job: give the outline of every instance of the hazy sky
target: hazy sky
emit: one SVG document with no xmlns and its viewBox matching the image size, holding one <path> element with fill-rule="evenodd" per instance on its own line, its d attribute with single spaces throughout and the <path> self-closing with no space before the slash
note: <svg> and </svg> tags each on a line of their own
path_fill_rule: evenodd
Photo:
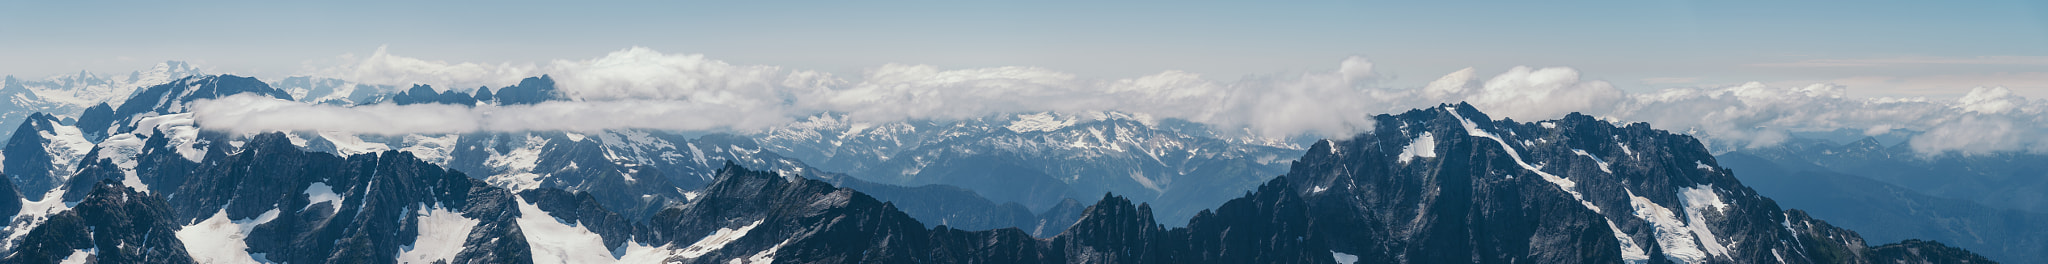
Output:
<svg viewBox="0 0 2048 264">
<path fill-rule="evenodd" d="M 943 68 L 1037 66 L 1098 78 L 1123 78 L 1180 69 L 1217 79 L 1235 79 L 1247 75 L 1331 70 L 1337 62 L 1353 55 L 1369 58 L 1387 85 L 1418 86 L 1469 66 L 1488 76 L 1516 66 L 1567 66 L 1626 90 L 1725 85 L 1757 80 L 1777 84 L 1828 82 L 1849 86 L 1852 96 L 1895 95 L 1959 96 L 1975 86 L 2005 86 L 2032 98 L 2048 97 L 2048 3 L 2025 1 L 1766 1 L 1384 2 L 1152 2 L 952 1 L 528 3 L 412 1 L 335 3 L 299 2 L 10 1 L 0 5 L 0 73 L 30 78 L 80 70 L 121 74 L 165 60 L 187 60 L 213 71 L 271 77 L 301 73 L 335 64 L 341 54 L 367 55 L 383 45 L 393 54 L 432 60 L 493 63 L 595 58 L 636 45 L 672 53 L 697 53 L 726 62 L 824 71 L 851 76 L 887 63 L 927 64 Z"/>
</svg>

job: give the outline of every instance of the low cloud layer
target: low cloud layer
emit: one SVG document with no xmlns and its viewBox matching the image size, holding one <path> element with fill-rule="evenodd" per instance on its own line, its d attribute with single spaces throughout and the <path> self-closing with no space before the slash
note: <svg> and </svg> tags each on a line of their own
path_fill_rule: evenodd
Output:
<svg viewBox="0 0 2048 264">
<path fill-rule="evenodd" d="M 1028 67 L 945 69 L 927 65 L 884 64 L 852 77 L 772 66 L 736 65 L 691 54 L 671 54 L 635 47 L 592 59 L 525 64 L 450 63 L 390 55 L 381 48 L 374 55 L 310 74 L 373 84 L 430 84 L 443 87 L 506 86 L 528 76 L 551 74 L 572 101 L 523 106 L 376 105 L 355 107 L 320 106 L 252 97 L 233 97 L 194 105 L 200 122 L 211 128 L 240 131 L 315 130 L 386 134 L 540 130 L 587 131 L 624 128 L 749 131 L 777 126 L 794 119 L 826 112 L 842 113 L 855 122 L 973 118 L 1002 113 L 1120 111 L 1205 123 L 1229 129 L 1242 128 L 1269 136 L 1351 134 L 1371 127 L 1370 116 L 1449 102 L 1467 101 L 1492 115 L 1526 121 L 1552 119 L 1574 111 L 1623 122 L 1649 122 L 1659 128 L 1697 135 L 1719 148 L 1768 147 L 1788 139 L 1791 132 L 1851 129 L 1873 135 L 1902 130 L 1921 133 L 1910 142 L 1920 152 L 1978 154 L 2014 151 L 2048 153 L 2046 103 L 2021 97 L 2004 88 L 1977 88 L 1961 99 L 1893 98 L 1850 98 L 1844 86 L 1825 84 L 1776 86 L 1754 83 L 1726 87 L 1669 89 L 1642 93 L 1626 92 L 1605 81 L 1584 79 L 1578 70 L 1564 67 L 1519 67 L 1487 74 L 1470 68 L 1449 73 L 1424 87 L 1389 87 L 1380 85 L 1372 63 L 1360 56 L 1338 60 L 1323 71 L 1252 76 L 1224 82 L 1181 70 L 1121 79 L 1090 79 L 1051 69 Z"/>
<path fill-rule="evenodd" d="M 243 133 L 273 131 L 337 131 L 370 134 L 457 133 L 483 131 L 594 131 L 606 129 L 652 129 L 694 131 L 773 126 L 793 121 L 786 114 L 665 100 L 634 100 L 567 102 L 548 102 L 531 105 L 494 106 L 490 105 L 473 107 L 439 104 L 394 105 L 384 104 L 349 107 L 309 104 L 244 94 L 219 99 L 195 102 L 190 109 L 206 128 Z"/>
</svg>

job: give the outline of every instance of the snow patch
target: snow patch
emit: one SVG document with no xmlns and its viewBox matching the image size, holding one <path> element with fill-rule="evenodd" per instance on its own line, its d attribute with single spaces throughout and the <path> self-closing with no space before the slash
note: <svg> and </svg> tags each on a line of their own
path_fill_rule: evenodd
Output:
<svg viewBox="0 0 2048 264">
<path fill-rule="evenodd" d="M 1667 207 L 1655 203 L 1647 198 L 1635 195 L 1631 190 L 1629 194 L 1635 216 L 1648 222 L 1654 227 L 1655 231 L 1653 235 L 1666 256 L 1680 262 L 1691 263 L 1704 263 L 1710 255 L 1698 245 L 1694 230 L 1689 224 L 1677 218 L 1675 212 Z"/>
<path fill-rule="evenodd" d="M 197 148 L 199 141 L 198 136 L 200 129 L 195 125 L 191 113 L 174 114 L 150 117 L 137 121 L 136 132 L 153 136 L 156 131 L 164 132 L 170 145 L 183 157 L 194 162 L 198 162 L 204 158 L 205 150 Z"/>
<path fill-rule="evenodd" d="M 736 228 L 721 228 L 712 234 L 697 241 L 684 249 L 680 254 L 686 258 L 696 258 L 722 248 L 727 244 L 743 237 L 752 229 L 763 223 L 763 220 L 756 220 L 750 224 Z"/>
<path fill-rule="evenodd" d="M 453 134 L 444 135 L 439 137 L 431 137 L 414 134 L 410 135 L 406 135 L 403 140 L 403 145 L 408 146 L 399 150 L 403 151 L 410 152 L 416 157 L 427 162 L 438 165 L 445 165 L 451 158 L 451 154 L 457 144 L 457 140 L 459 135 Z"/>
<path fill-rule="evenodd" d="M 61 197 L 68 191 L 60 188 L 47 193 L 40 200 L 34 201 L 23 200 L 22 209 L 11 218 L 11 223 L 4 228 L 5 240 L 0 240 L 0 249 L 15 249 L 19 241 L 32 230 L 47 220 L 48 216 L 70 209 L 71 205 L 63 202 Z"/>
<path fill-rule="evenodd" d="M 134 134 L 119 134 L 110 137 L 104 140 L 96 147 L 101 151 L 95 155 L 94 159 L 106 159 L 126 170 L 132 174 L 132 169 L 138 164 L 134 159 L 142 154 L 142 149 L 147 142 L 143 139 L 138 137 Z"/>
<path fill-rule="evenodd" d="M 847 130 L 841 133 L 838 138 L 843 140 L 851 136 L 856 135 L 865 130 L 873 127 L 873 124 L 867 123 L 853 123 L 848 126 Z"/>
<path fill-rule="evenodd" d="M 1435 150 L 1435 140 L 1431 132 L 1423 132 L 1421 135 L 1415 138 L 1407 145 L 1403 147 L 1403 150 L 1396 162 L 1404 164 L 1415 158 L 1432 158 L 1437 156 Z"/>
<path fill-rule="evenodd" d="M 1345 264 L 1352 264 L 1358 261 L 1358 257 L 1357 256 L 1334 251 L 1331 251 L 1333 259 L 1336 263 Z"/>
<path fill-rule="evenodd" d="M 794 241 L 797 238 L 790 238 L 772 247 L 752 255 L 745 259 L 741 259 L 735 258 L 728 262 L 734 264 L 772 264 L 774 260 L 774 256 L 779 249 Z"/>
<path fill-rule="evenodd" d="M 1008 124 L 1005 128 L 1018 133 L 1035 132 L 1049 132 L 1072 126 L 1076 123 L 1076 119 L 1071 117 L 1064 120 L 1060 120 L 1051 113 L 1038 113 L 1034 114 L 1025 114 L 1016 116 L 1017 119 Z"/>
<path fill-rule="evenodd" d="M 429 263 L 439 260 L 453 261 L 454 257 L 464 249 L 464 244 L 474 228 L 481 221 L 462 216 L 459 212 L 450 211 L 443 207 L 436 205 L 430 210 L 423 207 L 416 210 L 418 217 L 418 235 L 413 244 L 403 247 L 398 257 L 398 263 Z"/>
<path fill-rule="evenodd" d="M 135 159 L 141 155 L 146 142 L 132 134 L 119 134 L 106 139 L 97 146 L 100 151 L 82 160 L 106 160 L 111 162 L 123 173 L 122 184 L 146 192 L 150 187 L 140 181 L 135 169 L 138 164 Z"/>
<path fill-rule="evenodd" d="M 301 212 L 315 204 L 324 202 L 328 202 L 333 211 L 329 214 L 337 213 L 342 203 L 342 198 L 334 191 L 333 187 L 328 185 L 323 182 L 315 182 L 302 192 L 307 195 L 309 202 L 306 207 L 300 209 Z"/>
<path fill-rule="evenodd" d="M 692 161 L 699 165 L 703 167 L 712 167 L 709 163 L 702 150 L 693 143 L 686 143 L 686 145 L 689 149 L 692 156 L 691 157 Z"/>
<path fill-rule="evenodd" d="M 38 135 L 47 140 L 43 146 L 46 153 L 51 157 L 52 167 L 55 171 L 51 171 L 50 175 L 60 177 L 61 182 L 67 182 L 70 175 L 75 171 L 75 167 L 80 159 L 92 150 L 94 144 L 85 138 L 82 132 L 74 126 L 63 125 L 50 122 L 51 131 L 38 131 Z M 146 189 L 145 185 L 137 189 Z"/>
<path fill-rule="evenodd" d="M 247 250 L 246 235 L 255 227 L 275 219 L 280 212 L 276 208 L 266 212 L 253 219 L 229 220 L 224 209 L 198 223 L 186 226 L 175 232 L 175 236 L 185 244 L 190 255 L 197 263 L 262 263 L 251 256 Z"/>
<path fill-rule="evenodd" d="M 646 263 L 651 264 L 660 263 L 664 263 L 667 259 L 676 255 L 678 250 L 666 247 L 655 247 L 642 244 L 635 242 L 627 242 L 623 249 L 616 263 L 625 264 L 637 264 Z"/>
<path fill-rule="evenodd" d="M 497 174 L 485 179 L 491 184 L 516 191 L 521 191 L 540 187 L 539 176 L 531 171 L 537 166 L 542 150 L 547 144 L 547 139 L 532 135 L 527 135 L 523 145 L 506 153 L 498 153 L 491 149 L 491 155 L 485 160 L 485 166 L 494 170 Z"/>
<path fill-rule="evenodd" d="M 1707 165 L 1702 161 L 1696 161 L 1696 168 L 1708 171 L 1715 171 L 1715 169 L 1711 166 Z"/>
<path fill-rule="evenodd" d="M 62 259 L 61 264 L 82 264 L 87 263 L 91 256 L 96 251 L 94 247 L 85 249 L 76 250 L 71 254 Z"/>
<path fill-rule="evenodd" d="M 1621 249 L 1623 259 L 1625 263 L 1647 263 L 1649 258 L 1648 254 L 1644 251 L 1642 246 L 1638 245 L 1634 239 L 1615 225 L 1613 221 L 1605 221 L 1611 232 L 1619 242 Z"/>
<path fill-rule="evenodd" d="M 1158 186 L 1153 180 L 1144 176 L 1139 172 L 1133 170 L 1129 175 L 1130 178 L 1138 183 L 1142 186 L 1148 189 L 1152 190 L 1156 192 L 1164 192 L 1163 188 Z"/>
<path fill-rule="evenodd" d="M 1584 150 L 1580 149 L 1573 149 L 1573 152 L 1579 155 L 1587 157 L 1593 160 L 1599 167 L 1602 171 L 1611 174 L 1613 173 L 1610 168 L 1610 164 L 1602 159 L 1596 156 L 1591 154 Z"/>
<path fill-rule="evenodd" d="M 611 250 L 605 247 L 601 236 L 577 225 L 566 224 L 530 203 L 524 201 L 522 197 L 514 196 L 522 216 L 515 220 L 527 238 L 534 263 L 610 263 L 617 260 L 610 254 Z"/>
<path fill-rule="evenodd" d="M 388 145 L 380 143 L 368 142 L 356 135 L 344 132 L 338 132 L 324 131 L 317 133 L 322 137 L 334 145 L 339 155 L 344 156 L 349 156 L 366 153 L 378 153 L 392 149 Z"/>
<path fill-rule="evenodd" d="M 1703 213 L 1707 210 L 1713 210 L 1717 213 L 1723 212 L 1728 206 L 1720 198 L 1711 185 L 1703 185 L 1695 187 L 1691 187 L 1679 190 L 1682 198 L 1689 225 L 1688 226 L 1704 245 L 1706 252 L 1713 255 L 1719 256 L 1728 254 L 1729 247 L 1718 240 L 1718 236 L 1712 231 Z"/>
</svg>

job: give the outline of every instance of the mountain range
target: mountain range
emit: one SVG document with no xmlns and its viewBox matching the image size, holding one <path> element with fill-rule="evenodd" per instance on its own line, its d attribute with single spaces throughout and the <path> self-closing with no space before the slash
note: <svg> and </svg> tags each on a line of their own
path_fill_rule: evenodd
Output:
<svg viewBox="0 0 2048 264">
<path fill-rule="evenodd" d="M 315 131 L 238 134 L 206 129 L 185 111 L 192 101 L 243 94 L 323 104 L 525 104 L 564 99 L 549 76 L 528 78 L 513 86 L 456 91 L 417 86 L 396 93 L 355 96 L 346 83 L 305 80 L 300 92 L 233 75 L 195 75 L 137 89 L 121 100 L 83 107 L 76 118 L 26 113 L 1 154 L 9 180 L 0 183 L 0 212 L 9 215 L 0 260 L 11 263 L 607 263 L 924 262 L 951 263 L 1563 263 L 1990 263 L 1990 259 L 1938 242 L 1915 239 L 1870 247 L 1859 234 L 1796 209 L 1788 209 L 1750 187 L 1696 139 L 1638 124 L 1617 124 L 1582 115 L 1532 122 L 1494 119 L 1467 104 L 1450 104 L 1377 117 L 1373 132 L 1307 144 L 1222 132 L 1193 123 L 1122 113 L 1027 113 L 968 120 L 866 124 L 827 114 L 783 128 L 740 134 L 628 130 L 376 135 Z"/>
<path fill-rule="evenodd" d="M 1865 236 L 1883 240 L 1918 239 L 1937 240 L 1973 250 L 1996 259 L 2025 260 L 2048 258 L 2048 216 L 2036 206 L 2042 201 L 2039 193 L 2046 191 L 2040 183 L 2043 175 L 2036 167 L 2048 160 L 2037 155 L 2005 154 L 1986 156 L 1926 156 L 1911 151 L 1909 143 L 1886 145 L 1876 138 L 1866 138 L 1843 143 L 1811 138 L 1794 139 L 1777 147 L 1743 150 L 1719 155 L 1726 166 L 1741 172 L 1737 174 L 1747 184 L 1791 207 L 1806 208 L 1814 215 L 1835 220 L 1838 225 L 1864 231 Z"/>
</svg>

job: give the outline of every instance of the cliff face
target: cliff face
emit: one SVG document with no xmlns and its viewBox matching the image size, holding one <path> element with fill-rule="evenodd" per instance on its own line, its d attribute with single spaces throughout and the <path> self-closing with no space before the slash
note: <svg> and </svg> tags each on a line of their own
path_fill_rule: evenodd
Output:
<svg viewBox="0 0 2048 264">
<path fill-rule="evenodd" d="M 1287 174 L 1316 217 L 1312 234 L 1322 236 L 1334 252 L 1353 255 L 1368 263 L 1508 262 L 1531 261 L 1546 263 L 1578 262 L 1783 263 L 1860 263 L 1879 260 L 1867 255 L 1860 236 L 1787 211 L 1740 183 L 1695 139 L 1658 130 L 1641 123 L 1620 126 L 1576 113 L 1560 119 L 1527 123 L 1492 119 L 1463 103 L 1378 117 L 1375 132 L 1350 139 L 1317 144 Z M 1804 239 L 1815 234 L 1833 240 Z"/>
</svg>

